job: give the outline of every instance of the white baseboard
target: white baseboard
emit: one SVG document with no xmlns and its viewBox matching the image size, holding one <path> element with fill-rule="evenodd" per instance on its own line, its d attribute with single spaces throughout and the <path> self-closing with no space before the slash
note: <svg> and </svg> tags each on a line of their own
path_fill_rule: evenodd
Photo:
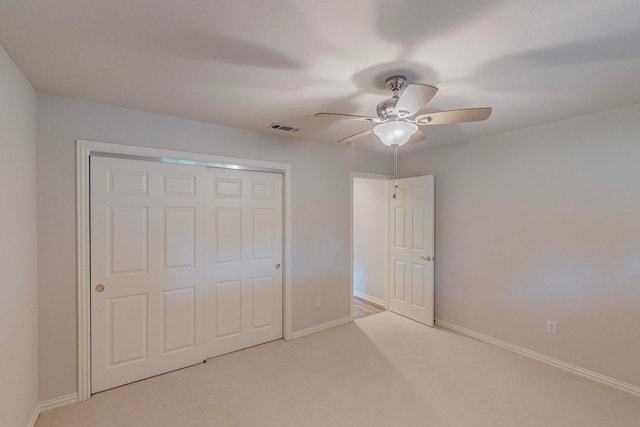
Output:
<svg viewBox="0 0 640 427">
<path fill-rule="evenodd" d="M 533 359 L 556 367 L 592 380 L 624 391 L 635 395 L 640 396 L 640 387 L 612 378 L 576 365 L 571 364 L 545 355 L 475 331 L 437 318 L 436 317 L 435 324 L 462 334 Z"/>
<path fill-rule="evenodd" d="M 350 317 L 345 317 L 339 319 L 321 324 L 300 330 L 292 332 L 290 339 L 294 339 L 317 332 L 337 326 L 347 323 L 352 321 Z"/>
<path fill-rule="evenodd" d="M 354 296 L 381 306 L 386 308 L 386 305 L 384 300 L 362 293 L 356 290 L 354 290 Z"/>
<path fill-rule="evenodd" d="M 79 402 L 78 393 L 73 393 L 65 395 L 59 397 L 39 402 L 39 413 L 41 413 L 55 409 L 71 405 Z"/>
<path fill-rule="evenodd" d="M 28 422 L 27 427 L 33 427 L 35 426 L 37 421 L 40 414 L 40 409 L 39 404 L 36 404 L 33 411 L 31 416 Z"/>
</svg>

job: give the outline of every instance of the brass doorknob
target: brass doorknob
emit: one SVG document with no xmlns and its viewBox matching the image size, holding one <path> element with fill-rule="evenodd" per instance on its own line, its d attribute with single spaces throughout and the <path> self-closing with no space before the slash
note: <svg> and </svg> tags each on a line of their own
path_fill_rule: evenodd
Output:
<svg viewBox="0 0 640 427">
<path fill-rule="evenodd" d="M 431 261 L 431 257 L 429 256 L 423 256 L 419 257 L 421 258 L 425 261 Z"/>
<path fill-rule="evenodd" d="M 276 264 L 275 268 L 278 269 L 280 269 L 281 265 L 280 264 Z"/>
<path fill-rule="evenodd" d="M 104 291 L 105 287 L 104 285 L 100 284 L 98 284 L 95 288 L 96 292 L 100 292 Z"/>
</svg>

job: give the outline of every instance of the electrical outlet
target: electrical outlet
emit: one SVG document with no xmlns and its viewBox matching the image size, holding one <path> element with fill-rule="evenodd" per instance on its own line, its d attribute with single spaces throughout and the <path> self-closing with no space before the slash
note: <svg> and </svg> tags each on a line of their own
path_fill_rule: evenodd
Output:
<svg viewBox="0 0 640 427">
<path fill-rule="evenodd" d="M 316 297 L 315 298 L 315 307 L 320 307 L 321 305 L 321 298 L 322 297 L 318 296 Z"/>
<path fill-rule="evenodd" d="M 364 281 L 364 273 L 361 272 L 359 275 L 359 279 L 362 284 Z"/>
<path fill-rule="evenodd" d="M 553 335 L 557 335 L 557 323 L 554 321 L 550 321 L 549 319 L 546 323 L 546 332 Z"/>
<path fill-rule="evenodd" d="M 342 245 L 342 244 L 341 240 L 334 240 L 330 242 L 330 246 L 331 250 L 337 250 L 341 249 Z"/>
</svg>

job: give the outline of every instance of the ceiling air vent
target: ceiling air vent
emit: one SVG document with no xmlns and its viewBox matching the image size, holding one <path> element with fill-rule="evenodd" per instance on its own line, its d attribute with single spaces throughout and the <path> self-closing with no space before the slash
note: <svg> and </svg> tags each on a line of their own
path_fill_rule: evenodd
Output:
<svg viewBox="0 0 640 427">
<path fill-rule="evenodd" d="M 298 132 L 300 129 L 292 126 L 278 123 L 272 123 L 269 127 L 272 129 L 288 132 L 293 133 Z"/>
</svg>

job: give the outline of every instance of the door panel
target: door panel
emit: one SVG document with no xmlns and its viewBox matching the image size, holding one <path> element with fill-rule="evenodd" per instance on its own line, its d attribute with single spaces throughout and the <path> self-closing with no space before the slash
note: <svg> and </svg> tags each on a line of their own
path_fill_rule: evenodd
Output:
<svg viewBox="0 0 640 427">
<path fill-rule="evenodd" d="M 210 327 L 212 331 L 208 355 L 211 357 L 277 339 L 282 338 L 282 270 L 280 266 L 282 259 L 282 174 L 217 169 L 212 179 L 211 192 L 208 200 L 211 224 L 216 233 L 210 236 L 212 251 L 210 276 L 217 280 L 211 285 L 215 290 L 210 297 Z"/>
<path fill-rule="evenodd" d="M 255 330 L 268 327 L 272 327 L 275 319 L 274 314 L 274 309 L 276 305 L 276 281 L 274 276 L 251 278 L 250 285 L 252 312 L 251 330 Z"/>
<path fill-rule="evenodd" d="M 417 250 L 425 250 L 425 234 L 426 234 L 424 229 L 425 225 L 425 212 L 424 208 L 418 207 L 414 207 L 411 209 L 412 215 L 412 249 Z"/>
<path fill-rule="evenodd" d="M 251 209 L 252 219 L 252 238 L 251 242 L 252 252 L 252 258 L 254 261 L 261 260 L 275 260 L 275 235 L 276 224 L 275 217 L 275 209 L 271 208 L 265 208 L 255 209 Z"/>
<path fill-rule="evenodd" d="M 173 175 L 163 174 L 163 196 L 173 196 L 194 197 L 196 196 L 195 187 L 195 177 L 188 175 Z"/>
<path fill-rule="evenodd" d="M 206 340 L 202 326 L 206 325 L 204 305 L 206 245 L 203 237 L 206 232 L 206 205 L 204 196 L 195 197 L 196 182 L 206 180 L 206 169 L 133 160 L 91 157 L 91 323 L 92 393 L 200 362 L 206 357 Z M 98 285 L 105 286 L 100 292 Z"/>
<path fill-rule="evenodd" d="M 108 188 L 107 193 L 115 195 L 147 195 L 148 175 L 144 170 L 123 170 L 112 169 L 107 170 L 108 178 Z"/>
<path fill-rule="evenodd" d="M 215 242 L 214 246 L 215 258 L 215 263 L 239 263 L 241 259 L 242 212 L 240 208 L 214 208 L 214 226 L 215 232 L 213 238 Z"/>
<path fill-rule="evenodd" d="M 213 326 L 211 329 L 213 333 L 212 340 L 214 341 L 239 335 L 241 332 L 241 307 L 241 281 L 236 280 L 213 284 L 211 310 Z"/>
<path fill-rule="evenodd" d="M 406 302 L 405 292 L 406 284 L 405 276 L 406 274 L 405 262 L 397 259 L 394 259 L 394 279 L 392 289 L 394 290 L 395 300 L 399 301 Z"/>
<path fill-rule="evenodd" d="M 147 272 L 148 239 L 147 234 L 148 210 L 146 206 L 121 206 L 117 207 L 108 207 L 110 221 L 106 224 L 109 249 L 110 273 L 113 275 L 131 273 L 143 273 Z"/>
<path fill-rule="evenodd" d="M 109 308 L 108 317 L 108 343 L 107 352 L 109 356 L 108 368 L 114 368 L 119 365 L 131 363 L 147 359 L 149 343 L 148 319 L 148 299 L 146 294 L 140 294 L 109 298 L 107 303 Z"/>
<path fill-rule="evenodd" d="M 426 303 L 425 298 L 425 289 L 424 285 L 426 272 L 426 267 L 422 264 L 412 263 L 412 283 L 415 285 L 411 287 L 413 292 L 412 297 L 412 304 L 417 307 L 424 308 Z"/>
<path fill-rule="evenodd" d="M 163 270 L 191 268 L 195 267 L 195 241 L 196 215 L 195 208 L 191 207 L 165 207 L 163 210 L 163 234 L 162 239 L 163 261 Z"/>
<path fill-rule="evenodd" d="M 434 176 L 424 176 L 391 181 L 390 192 L 396 191 L 396 198 L 391 200 L 390 211 L 390 230 L 391 234 L 390 261 L 392 268 L 390 275 L 390 310 L 433 327 L 434 317 L 434 266 L 433 262 L 434 252 Z"/>
<path fill-rule="evenodd" d="M 162 324 L 163 334 L 162 346 L 163 354 L 167 354 L 172 352 L 194 348 L 196 344 L 196 287 L 188 287 L 186 288 L 163 291 L 163 320 Z"/>
<path fill-rule="evenodd" d="M 394 235 L 392 240 L 396 248 L 406 248 L 406 209 L 396 207 L 393 214 L 392 218 L 394 218 Z"/>
</svg>

